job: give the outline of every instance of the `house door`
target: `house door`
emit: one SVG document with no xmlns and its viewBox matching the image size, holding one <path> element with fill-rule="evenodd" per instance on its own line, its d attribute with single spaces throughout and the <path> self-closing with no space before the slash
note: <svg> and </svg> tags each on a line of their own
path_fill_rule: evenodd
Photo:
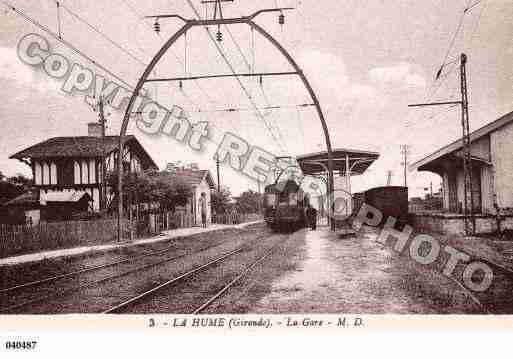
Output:
<svg viewBox="0 0 513 359">
<path fill-rule="evenodd" d="M 193 225 L 197 225 L 197 206 L 196 195 L 194 192 L 193 194 L 191 206 L 191 210 L 193 218 Z"/>
<path fill-rule="evenodd" d="M 457 191 L 457 181 L 456 174 L 451 172 L 448 176 L 448 185 L 449 207 L 449 211 L 454 213 L 458 213 L 459 209 Z"/>
<path fill-rule="evenodd" d="M 472 170 L 472 187 L 473 201 L 473 205 L 474 213 L 481 213 L 482 209 L 482 205 L 481 180 L 481 167 L 473 167 Z"/>
</svg>

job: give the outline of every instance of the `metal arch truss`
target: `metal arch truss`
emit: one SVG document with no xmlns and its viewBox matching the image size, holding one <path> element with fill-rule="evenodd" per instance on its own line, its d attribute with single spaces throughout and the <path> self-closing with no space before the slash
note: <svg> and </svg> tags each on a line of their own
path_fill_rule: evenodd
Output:
<svg viewBox="0 0 513 359">
<path fill-rule="evenodd" d="M 328 155 L 328 194 L 333 188 L 333 161 L 332 148 L 328 128 L 318 99 L 312 87 L 300 67 L 285 48 L 281 44 L 253 20 L 262 13 L 279 12 L 290 10 L 294 8 L 275 8 L 273 9 L 262 9 L 249 16 L 237 18 L 205 19 L 187 19 L 177 14 L 148 16 L 148 18 L 176 18 L 182 20 L 185 24 L 174 34 L 169 38 L 153 58 L 144 71 L 135 88 L 129 101 L 123 120 L 121 127 L 118 145 L 121 153 L 123 149 L 123 139 L 126 134 L 127 129 L 131 116 L 134 104 L 148 78 L 155 67 L 164 55 L 174 43 L 190 29 L 197 26 L 206 26 L 240 24 L 246 24 L 259 33 L 278 49 L 294 69 L 296 74 L 301 79 L 309 94 L 316 108 L 322 127 L 325 139 Z M 118 174 L 118 240 L 121 240 L 122 235 L 121 230 L 121 221 L 123 214 L 122 177 L 122 157 L 118 156 L 117 170 Z M 335 230 L 335 224 L 332 220 L 331 226 L 331 230 Z"/>
</svg>

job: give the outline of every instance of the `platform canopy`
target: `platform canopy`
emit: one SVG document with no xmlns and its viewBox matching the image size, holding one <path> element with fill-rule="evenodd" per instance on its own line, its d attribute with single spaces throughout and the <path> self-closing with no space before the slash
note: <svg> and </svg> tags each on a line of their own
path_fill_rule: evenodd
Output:
<svg viewBox="0 0 513 359">
<path fill-rule="evenodd" d="M 379 157 L 379 153 L 375 152 L 359 150 L 338 148 L 333 150 L 333 168 L 334 174 L 338 173 L 345 177 L 346 169 L 349 169 L 351 175 L 360 175 L 364 173 Z M 299 156 L 296 159 L 302 171 L 306 175 L 320 175 L 325 174 L 325 170 L 323 166 L 328 167 L 328 155 L 326 151 L 322 152 L 307 154 Z"/>
</svg>

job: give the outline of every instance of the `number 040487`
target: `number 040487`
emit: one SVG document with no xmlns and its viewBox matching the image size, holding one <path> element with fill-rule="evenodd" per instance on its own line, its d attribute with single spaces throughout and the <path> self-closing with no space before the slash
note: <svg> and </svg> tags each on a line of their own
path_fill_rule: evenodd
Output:
<svg viewBox="0 0 513 359">
<path fill-rule="evenodd" d="M 6 341 L 5 344 L 5 349 L 10 350 L 32 350 L 36 348 L 37 341 Z"/>
</svg>

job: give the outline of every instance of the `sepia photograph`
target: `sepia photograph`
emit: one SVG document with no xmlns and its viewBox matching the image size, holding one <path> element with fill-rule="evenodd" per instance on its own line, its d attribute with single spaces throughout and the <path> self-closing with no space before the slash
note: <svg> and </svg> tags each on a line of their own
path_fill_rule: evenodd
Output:
<svg viewBox="0 0 513 359">
<path fill-rule="evenodd" d="M 329 331 L 419 327 L 469 328 L 483 325 L 502 329 L 513 328 L 513 160 L 513 2 L 506 0 L 311 1 L 307 0 L 186 0 L 170 1 L 0 0 L 0 95 L 0 122 L 0 332 L 97 326 L 115 332 L 115 327 L 182 332 L 189 330 L 325 330 Z M 1 344 L 3 352 L 37 350 L 38 340 L 8 334 Z"/>
</svg>

